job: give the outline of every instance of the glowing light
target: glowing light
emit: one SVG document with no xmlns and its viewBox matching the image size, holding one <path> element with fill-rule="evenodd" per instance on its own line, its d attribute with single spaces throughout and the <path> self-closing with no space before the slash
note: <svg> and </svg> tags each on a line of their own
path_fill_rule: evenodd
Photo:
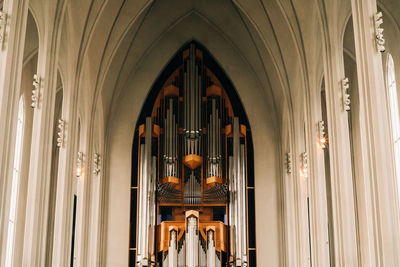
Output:
<svg viewBox="0 0 400 267">
<path fill-rule="evenodd" d="M 77 177 L 81 177 L 83 174 L 83 169 L 81 167 L 77 167 L 76 171 L 76 175 Z"/>
<path fill-rule="evenodd" d="M 307 152 L 303 152 L 301 155 L 301 159 L 300 176 L 303 177 L 308 177 L 308 154 Z"/>
<path fill-rule="evenodd" d="M 308 177 L 308 168 L 304 166 L 300 168 L 300 176 L 303 177 Z"/>
<path fill-rule="evenodd" d="M 327 144 L 327 138 L 323 136 L 319 139 L 319 143 L 321 147 L 322 148 L 326 148 Z"/>
</svg>

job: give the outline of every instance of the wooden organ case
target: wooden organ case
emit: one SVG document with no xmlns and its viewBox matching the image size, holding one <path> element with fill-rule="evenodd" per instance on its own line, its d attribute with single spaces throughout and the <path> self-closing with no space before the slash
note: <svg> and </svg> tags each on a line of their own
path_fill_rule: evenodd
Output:
<svg viewBox="0 0 400 267">
<path fill-rule="evenodd" d="M 192 43 L 183 52 L 183 63 L 169 78 L 159 92 L 150 116 L 146 118 L 145 123 L 139 126 L 137 151 L 139 183 L 137 197 L 138 201 L 136 266 L 195 267 L 247 266 L 248 245 L 247 236 L 246 188 L 247 178 L 247 155 L 246 126 L 240 123 L 238 118 L 235 114 L 227 94 L 215 75 L 203 63 L 203 52 Z"/>
</svg>

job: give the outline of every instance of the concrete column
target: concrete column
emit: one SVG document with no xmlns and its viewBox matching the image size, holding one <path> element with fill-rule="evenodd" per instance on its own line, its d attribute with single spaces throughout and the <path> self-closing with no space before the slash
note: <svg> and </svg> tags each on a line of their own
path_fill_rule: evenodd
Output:
<svg viewBox="0 0 400 267">
<path fill-rule="evenodd" d="M 357 201 L 359 222 L 360 266 L 399 266 L 400 262 L 398 253 L 399 249 L 398 211 L 395 207 L 396 199 L 395 176 L 390 138 L 389 115 L 387 111 L 388 100 L 386 98 L 386 90 L 384 80 L 381 54 L 376 48 L 375 39 L 375 15 L 377 11 L 376 0 L 351 0 L 356 55 L 360 108 L 359 116 L 360 126 L 361 157 L 360 159 L 364 173 L 363 177 L 357 177 L 356 182 Z"/>
<path fill-rule="evenodd" d="M 315 87 L 310 90 L 309 100 L 310 106 L 309 105 L 310 112 L 307 121 L 307 133 L 309 157 L 309 178 L 307 178 L 308 188 L 310 225 L 311 261 L 314 266 L 330 266 L 328 222 L 328 212 L 325 170 L 326 167 L 324 163 L 324 150 L 319 144 L 319 132 L 318 123 L 322 120 L 321 103 L 321 87 L 319 83 L 315 89 Z"/>
<path fill-rule="evenodd" d="M 73 185 L 76 163 L 76 148 L 77 115 L 76 92 L 68 85 L 64 90 L 64 94 L 62 116 L 66 122 L 65 131 L 65 139 L 64 146 L 60 148 L 58 177 L 56 197 L 56 202 L 54 228 L 52 266 L 66 266 L 70 264 L 72 230 L 73 196 Z"/>
<path fill-rule="evenodd" d="M 29 180 L 28 184 L 26 214 L 25 234 L 23 258 L 23 266 L 44 266 L 45 262 L 47 230 L 49 199 L 49 193 L 51 162 L 51 149 L 53 134 L 53 122 L 57 75 L 56 56 L 57 47 L 53 27 L 49 26 L 44 33 L 45 35 L 40 38 L 39 46 L 38 69 L 37 73 L 40 78 L 40 97 L 38 106 L 35 108 L 34 113 L 30 159 Z M 50 22 L 47 22 L 48 25 L 54 25 Z"/>
<path fill-rule="evenodd" d="M 29 0 L 6 0 L 3 4 L 3 10 L 7 17 L 4 33 L 5 38 L 0 47 L 0 149 L 0 246 L 0 266 L 4 266 L 5 257 L 6 249 L 8 228 L 9 208 L 9 203 L 11 192 L 13 165 L 15 142 L 18 108 L 18 104 L 20 93 L 21 78 L 26 27 Z"/>
<path fill-rule="evenodd" d="M 324 41 L 323 45 L 324 53 L 324 64 L 327 116 L 330 157 L 330 184 L 332 212 L 332 223 L 333 234 L 330 241 L 331 251 L 330 257 L 336 266 L 358 266 L 355 205 L 353 189 L 353 183 L 349 132 L 347 111 L 344 110 L 341 82 L 344 77 L 343 53 L 340 30 L 337 23 L 335 11 L 339 9 L 341 2 L 326 0 L 324 4 L 319 7 L 322 12 L 322 26 L 324 29 Z"/>
</svg>

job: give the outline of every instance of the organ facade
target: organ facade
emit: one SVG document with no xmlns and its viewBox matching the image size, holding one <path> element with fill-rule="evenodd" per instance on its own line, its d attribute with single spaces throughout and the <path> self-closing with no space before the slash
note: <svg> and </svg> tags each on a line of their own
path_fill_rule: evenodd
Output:
<svg viewBox="0 0 400 267">
<path fill-rule="evenodd" d="M 196 267 L 248 266 L 247 193 L 247 126 L 241 123 L 223 86 L 216 76 L 203 62 L 203 51 L 192 42 L 182 53 L 183 63 L 176 69 L 159 90 L 150 116 L 146 117 L 144 123 L 139 125 L 137 133 L 137 174 L 138 180 L 136 229 L 132 229 L 135 224 L 131 222 L 131 232 L 136 230 L 136 266 L 163 266 L 174 267 L 183 266 Z M 130 262 L 134 261 L 132 256 Z"/>
</svg>

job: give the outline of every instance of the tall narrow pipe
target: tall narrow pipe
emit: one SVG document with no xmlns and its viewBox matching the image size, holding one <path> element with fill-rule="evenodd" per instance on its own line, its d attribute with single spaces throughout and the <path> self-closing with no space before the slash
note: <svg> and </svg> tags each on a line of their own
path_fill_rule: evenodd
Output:
<svg viewBox="0 0 400 267">
<path fill-rule="evenodd" d="M 173 137 L 173 100 L 171 97 L 169 100 L 169 134 L 170 132 L 169 139 L 169 144 L 170 148 L 169 151 L 169 155 L 170 163 L 172 162 L 173 150 L 173 141 L 172 143 Z"/>
<path fill-rule="evenodd" d="M 146 120 L 145 133 L 146 131 L 145 140 L 145 154 L 144 181 L 144 185 L 145 193 L 143 201 L 145 205 L 144 208 L 144 224 L 143 231 L 144 229 L 143 256 L 146 260 L 148 256 L 148 245 L 146 244 L 149 240 L 146 240 L 148 236 L 149 216 L 148 212 L 149 210 L 149 202 L 148 204 L 149 196 L 149 182 L 151 178 L 151 159 L 152 155 L 151 154 L 152 132 L 152 118 L 147 116 Z"/>
<path fill-rule="evenodd" d="M 216 267 L 216 253 L 214 236 L 214 232 L 213 230 L 209 230 L 207 233 L 207 267 Z"/>
<path fill-rule="evenodd" d="M 241 167 L 240 169 L 241 173 L 242 187 L 240 191 L 241 193 L 241 203 L 242 216 L 240 217 L 241 223 L 241 229 L 240 231 L 242 235 L 242 240 L 241 238 L 242 244 L 241 246 L 242 250 L 242 266 L 243 266 L 248 263 L 247 262 L 247 239 L 246 218 L 246 206 L 247 208 L 246 201 L 246 184 L 245 153 L 245 146 L 243 143 L 241 146 L 240 144 L 241 156 Z"/>
<path fill-rule="evenodd" d="M 188 70 L 188 67 L 186 67 L 186 71 L 184 77 L 184 126 L 184 132 L 185 130 L 184 137 L 185 151 L 184 155 L 188 155 L 189 154 L 188 151 L 187 136 L 188 122 L 187 124 L 188 116 L 188 104 L 187 97 L 188 99 L 187 93 L 188 89 L 187 91 Z M 188 66 L 188 64 L 185 65 Z"/>
<path fill-rule="evenodd" d="M 235 193 L 237 198 L 236 205 L 236 232 L 237 243 L 236 241 L 237 248 L 236 253 L 236 258 L 240 260 L 242 251 L 241 246 L 242 243 L 241 238 L 241 232 L 240 234 L 241 227 L 240 216 L 242 216 L 240 207 L 239 206 L 241 202 L 241 194 L 238 193 L 241 187 L 240 170 L 240 146 L 239 125 L 239 121 L 238 117 L 234 117 L 233 122 L 233 163 L 234 171 L 233 169 L 235 179 L 236 187 Z"/>
<path fill-rule="evenodd" d="M 234 192 L 234 185 L 233 164 L 233 157 L 229 156 L 228 162 L 229 161 L 228 171 L 229 179 L 229 192 L 230 196 L 229 207 L 229 214 L 230 234 L 230 246 L 231 254 L 234 258 L 234 260 L 236 255 L 235 232 L 235 216 L 236 218 L 235 209 L 235 201 L 236 203 Z"/>
<path fill-rule="evenodd" d="M 176 267 L 178 266 L 177 261 L 177 233 L 175 230 L 171 230 L 173 231 L 170 231 L 170 238 L 168 252 L 168 267 Z"/>
<path fill-rule="evenodd" d="M 212 127 L 213 131 L 212 136 L 213 134 L 212 149 L 212 157 L 214 164 L 213 164 L 215 167 L 216 150 L 216 127 L 215 110 L 215 98 L 213 98 L 212 101 L 212 109 L 213 119 L 213 123 Z M 215 173 L 215 170 L 214 171 Z"/>
<path fill-rule="evenodd" d="M 144 155 L 145 145 L 141 143 L 140 148 L 140 164 L 139 175 L 140 179 L 139 192 L 139 217 L 138 246 L 138 259 L 136 260 L 141 261 L 142 251 L 143 253 L 142 248 L 143 232 L 142 227 L 143 229 L 143 214 L 144 210 L 143 205 L 143 201 L 142 201 L 144 193 L 144 189 L 143 182 L 144 178 L 143 174 L 144 162 Z"/>
<path fill-rule="evenodd" d="M 202 79 L 201 73 L 201 69 L 200 67 L 199 84 L 199 99 L 198 97 L 199 105 L 199 115 L 198 124 L 199 136 L 199 155 L 201 154 L 202 141 L 201 137 L 202 133 L 202 88 L 201 77 Z"/>
<path fill-rule="evenodd" d="M 155 191 L 157 175 L 157 157 L 153 155 L 152 160 L 152 167 L 150 189 L 150 220 L 150 236 L 148 245 L 149 247 L 149 255 L 150 259 L 154 256 L 155 256 L 155 236 L 156 214 L 156 208 Z"/>
<path fill-rule="evenodd" d="M 167 144 L 168 146 L 167 137 L 167 117 L 165 117 L 164 120 L 164 140 L 163 138 L 164 143 L 163 145 L 164 149 L 163 153 L 164 159 L 164 176 L 167 176 L 167 171 L 168 173 L 167 166 L 167 156 L 168 158 L 167 149 Z"/>
<path fill-rule="evenodd" d="M 194 67 L 194 72 L 193 79 L 194 77 L 193 84 L 194 84 L 193 91 L 193 104 L 194 112 L 193 117 L 194 115 L 193 128 L 195 137 L 197 134 L 196 135 L 197 128 L 196 130 L 197 118 L 197 82 L 197 65 L 195 62 Z M 195 155 L 197 151 L 197 147 L 195 150 Z"/>
<path fill-rule="evenodd" d="M 187 248 L 186 259 L 186 263 L 187 267 L 198 267 L 198 243 L 197 226 L 198 222 L 196 217 L 190 217 L 188 218 L 187 219 L 187 227 L 186 242 Z"/>
</svg>

